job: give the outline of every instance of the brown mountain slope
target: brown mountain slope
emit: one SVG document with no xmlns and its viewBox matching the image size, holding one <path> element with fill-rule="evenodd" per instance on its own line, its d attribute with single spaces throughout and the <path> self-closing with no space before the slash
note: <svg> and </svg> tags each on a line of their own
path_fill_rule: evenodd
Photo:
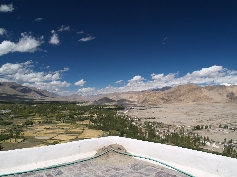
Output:
<svg viewBox="0 0 237 177">
<path fill-rule="evenodd" d="M 189 84 L 177 86 L 171 88 L 167 90 L 158 90 L 150 90 L 139 92 L 134 92 L 114 93 L 89 96 L 73 95 L 69 97 L 60 97 L 53 93 L 46 91 L 30 87 L 23 86 L 14 82 L 0 82 L 0 99 L 3 100 L 11 99 L 13 100 L 22 98 L 37 99 L 57 100 L 72 101 L 92 101 L 99 100 L 98 104 L 112 104 L 133 105 L 137 104 L 142 105 L 154 105 L 176 103 L 180 103 L 203 102 L 219 102 L 223 103 L 228 102 L 237 102 L 237 86 L 211 86 L 201 87 L 194 84 Z M 108 99 L 103 98 L 107 97 Z"/>
<path fill-rule="evenodd" d="M 98 96 L 106 96 L 110 100 L 102 99 L 103 101 L 102 103 L 101 100 L 97 99 L 101 104 L 110 104 L 112 103 L 117 105 L 119 100 L 126 100 L 126 102 L 130 104 L 147 105 L 172 104 L 170 103 L 182 103 L 205 102 L 218 102 L 222 103 L 231 102 L 237 102 L 237 86 L 221 86 L 223 85 L 201 87 L 194 84 L 187 84 L 173 87 L 167 90 L 149 90 L 141 92 L 134 92 L 116 93 L 112 94 L 100 95 Z M 122 104 L 125 102 L 120 102 L 118 103 Z"/>
<path fill-rule="evenodd" d="M 23 86 L 17 83 L 13 82 L 0 82 L 0 94 L 3 95 L 16 95 L 20 96 L 35 97 L 47 97 L 56 96 L 56 95 L 47 91 L 42 90 L 31 87 L 29 87 Z"/>
<path fill-rule="evenodd" d="M 161 92 L 163 91 L 144 93 L 140 95 L 139 94 L 138 100 L 137 100 L 139 104 L 148 105 L 154 105 L 166 103 L 168 104 L 171 103 L 178 103 L 197 102 L 208 102 L 212 101 L 212 98 L 208 97 L 207 95 L 203 94 L 202 87 L 199 87 L 194 84 L 188 84 L 186 85 L 182 85 L 174 87 L 168 90 Z"/>
<path fill-rule="evenodd" d="M 213 99 L 214 102 L 220 102 L 224 103 L 225 102 L 236 101 L 237 97 L 237 86 L 230 86 L 218 85 L 216 86 L 207 86 L 203 89 L 203 93 Z"/>
</svg>

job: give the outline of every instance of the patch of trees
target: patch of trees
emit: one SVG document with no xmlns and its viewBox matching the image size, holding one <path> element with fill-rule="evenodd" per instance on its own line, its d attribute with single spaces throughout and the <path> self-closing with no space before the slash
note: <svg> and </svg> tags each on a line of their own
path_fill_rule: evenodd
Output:
<svg viewBox="0 0 237 177">
<path fill-rule="evenodd" d="M 89 123 L 88 128 L 106 131 L 108 135 L 112 135 L 150 141 L 151 142 L 161 143 L 208 152 L 208 150 L 202 148 L 210 138 L 200 136 L 191 132 L 187 133 L 184 133 L 184 129 L 180 129 L 180 131 L 171 133 L 168 126 L 161 122 L 144 122 L 144 127 L 138 127 L 133 120 L 126 116 L 116 116 L 116 112 L 125 108 L 121 106 L 96 106 L 92 105 L 84 106 L 80 106 L 75 103 L 61 102 L 27 103 L 2 104 L 1 109 L 11 109 L 11 114 L 15 116 L 9 122 L 7 118 L 11 115 L 6 115 L 6 118 L 0 118 L 0 125 L 4 126 L 8 126 L 8 128 L 0 133 L 0 141 L 10 140 L 20 138 L 24 138 L 23 127 L 26 126 L 34 125 L 34 123 L 31 119 L 26 117 L 37 115 L 41 119 L 40 124 L 51 124 L 59 122 L 75 124 L 78 121 L 90 120 Z M 231 142 L 225 143 L 225 146 L 222 155 L 237 158 L 236 151 Z M 14 119 L 18 117 L 26 119 L 25 123 L 22 119 L 22 126 L 18 126 L 14 124 Z M 208 129 L 211 126 L 205 125 L 195 125 L 194 130 Z M 164 128 L 168 128 L 168 132 L 157 134 L 156 128 Z M 228 129 L 228 125 L 220 126 L 218 127 Z M 211 153 L 220 154 L 220 153 L 211 151 Z M 0 150 L 3 148 L 0 144 Z M 57 145 L 57 142 L 52 143 Z"/>
<path fill-rule="evenodd" d="M 91 128 L 101 130 L 108 132 L 109 132 L 109 135 L 115 135 L 123 137 L 124 136 L 131 138 L 135 138 L 140 139 L 138 127 L 132 124 L 132 121 L 127 118 L 118 116 L 115 115 L 115 112 L 111 112 L 111 111 L 106 114 L 99 116 L 96 118 L 91 117 L 89 121 L 93 123 L 87 127 Z"/>
<path fill-rule="evenodd" d="M 196 125 L 195 127 L 194 125 L 194 130 L 208 129 L 210 126 L 206 125 Z"/>
<path fill-rule="evenodd" d="M 27 121 L 23 124 L 27 126 L 32 125 L 34 124 L 32 120 L 25 120 Z"/>
<path fill-rule="evenodd" d="M 5 126 L 13 124 L 13 122 L 7 121 L 0 121 L 0 125 Z"/>
<path fill-rule="evenodd" d="M 11 142 L 11 139 L 15 139 L 15 141 L 16 143 L 16 139 L 18 139 L 19 138 L 24 139 L 23 132 L 23 130 L 21 126 L 14 126 L 14 127 L 1 131 L 0 136 L 0 141 L 5 141 L 10 139 Z"/>
<path fill-rule="evenodd" d="M 219 128 L 221 128 L 228 129 L 228 125 L 221 126 L 223 125 L 219 124 Z"/>
<path fill-rule="evenodd" d="M 0 142 L 0 151 L 2 151 L 3 147 Z"/>
</svg>

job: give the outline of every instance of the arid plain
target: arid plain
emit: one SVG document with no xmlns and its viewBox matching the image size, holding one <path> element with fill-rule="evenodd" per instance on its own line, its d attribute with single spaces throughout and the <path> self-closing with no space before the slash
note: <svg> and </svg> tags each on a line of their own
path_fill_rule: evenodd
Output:
<svg viewBox="0 0 237 177">
<path fill-rule="evenodd" d="M 183 104 L 178 104 L 169 104 L 161 105 L 158 107 L 145 107 L 143 108 L 139 107 L 132 109 L 128 110 L 128 115 L 133 117 L 139 118 L 143 121 L 151 121 L 162 122 L 166 124 L 177 126 L 185 126 L 186 128 L 190 128 L 198 125 L 201 126 L 208 126 L 208 129 L 196 130 L 196 132 L 203 136 L 208 136 L 209 138 L 219 142 L 223 142 L 226 137 L 226 141 L 233 140 L 237 140 L 237 130 L 234 130 L 234 127 L 237 127 L 237 107 L 236 103 L 189 103 Z M 228 126 L 228 128 L 224 128 L 224 126 Z"/>
<path fill-rule="evenodd" d="M 127 110 L 127 115 L 136 119 L 140 118 L 142 122 L 161 122 L 169 126 L 171 130 L 175 131 L 176 128 L 184 128 L 188 132 L 192 132 L 201 136 L 208 137 L 209 141 L 204 148 L 221 152 L 223 149 L 225 143 L 232 142 L 237 147 L 237 98 L 237 86 L 215 86 L 199 87 L 193 84 L 185 85 L 174 87 L 164 91 L 148 92 L 133 96 L 129 96 L 140 106 L 134 106 Z M 165 129 L 157 129 L 160 131 L 166 132 L 167 128 Z"/>
</svg>

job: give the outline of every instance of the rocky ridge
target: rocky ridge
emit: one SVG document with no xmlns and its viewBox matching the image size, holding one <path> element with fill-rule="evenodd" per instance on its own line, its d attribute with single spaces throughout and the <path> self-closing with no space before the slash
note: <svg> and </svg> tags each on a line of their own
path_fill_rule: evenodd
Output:
<svg viewBox="0 0 237 177">
<path fill-rule="evenodd" d="M 188 84 L 171 87 L 166 87 L 163 89 L 156 89 L 137 92 L 112 93 L 106 94 L 86 96 L 80 95 L 75 94 L 67 97 L 62 97 L 53 93 L 35 88 L 23 86 L 14 82 L 0 82 L 0 100 L 8 100 L 29 99 L 33 100 L 40 99 L 44 100 L 61 101 L 88 101 L 92 104 L 100 105 L 104 104 L 129 105 L 155 105 L 164 104 L 181 103 L 210 102 L 217 102 L 221 103 L 232 102 L 237 102 L 237 86 L 226 86 L 222 85 L 201 87 L 194 84 Z"/>
<path fill-rule="evenodd" d="M 217 102 L 222 103 L 233 102 L 237 102 L 237 86 L 224 86 L 220 85 L 216 86 L 208 86 L 204 87 L 198 86 L 194 84 L 185 84 L 187 85 L 182 85 L 173 87 L 169 89 L 165 89 L 164 91 L 160 90 L 154 91 L 155 90 L 126 95 L 127 94 L 121 93 L 121 95 L 116 97 L 117 98 L 122 98 L 128 102 L 126 103 L 132 102 L 133 104 L 149 106 L 150 105 L 170 104 L 175 103 L 200 103 L 198 102 L 206 103 L 210 103 Z M 102 98 L 97 101 L 97 103 L 102 104 L 107 104 L 111 103 L 114 104 L 118 104 L 117 100 L 114 99 L 114 97 L 107 96 L 106 98 Z M 108 102 L 105 100 L 109 100 Z"/>
<path fill-rule="evenodd" d="M 0 92 L 1 96 L 10 96 L 27 97 L 38 97 L 36 98 L 43 97 L 52 97 L 57 96 L 56 94 L 43 90 L 42 90 L 35 88 L 31 87 L 23 86 L 17 83 L 13 82 L 0 82 Z"/>
</svg>

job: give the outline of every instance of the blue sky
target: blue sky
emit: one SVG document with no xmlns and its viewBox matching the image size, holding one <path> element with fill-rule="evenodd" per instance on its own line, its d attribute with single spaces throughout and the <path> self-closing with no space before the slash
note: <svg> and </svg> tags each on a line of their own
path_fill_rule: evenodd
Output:
<svg viewBox="0 0 237 177">
<path fill-rule="evenodd" d="M 211 1 L 185 0 L 178 1 L 174 0 L 146 1 L 142 0 L 123 0 L 117 1 L 105 0 L 101 1 L 95 0 L 85 0 L 81 1 L 75 0 L 66 1 L 46 0 L 17 0 L 13 1 L 1 0 L 0 7 L 0 81 L 13 81 L 28 86 L 32 86 L 64 95 L 75 93 L 82 94 L 94 94 L 131 91 L 137 91 L 167 86 L 172 86 L 189 83 L 195 83 L 200 85 L 227 84 L 237 84 L 237 0 L 215 0 Z"/>
</svg>

